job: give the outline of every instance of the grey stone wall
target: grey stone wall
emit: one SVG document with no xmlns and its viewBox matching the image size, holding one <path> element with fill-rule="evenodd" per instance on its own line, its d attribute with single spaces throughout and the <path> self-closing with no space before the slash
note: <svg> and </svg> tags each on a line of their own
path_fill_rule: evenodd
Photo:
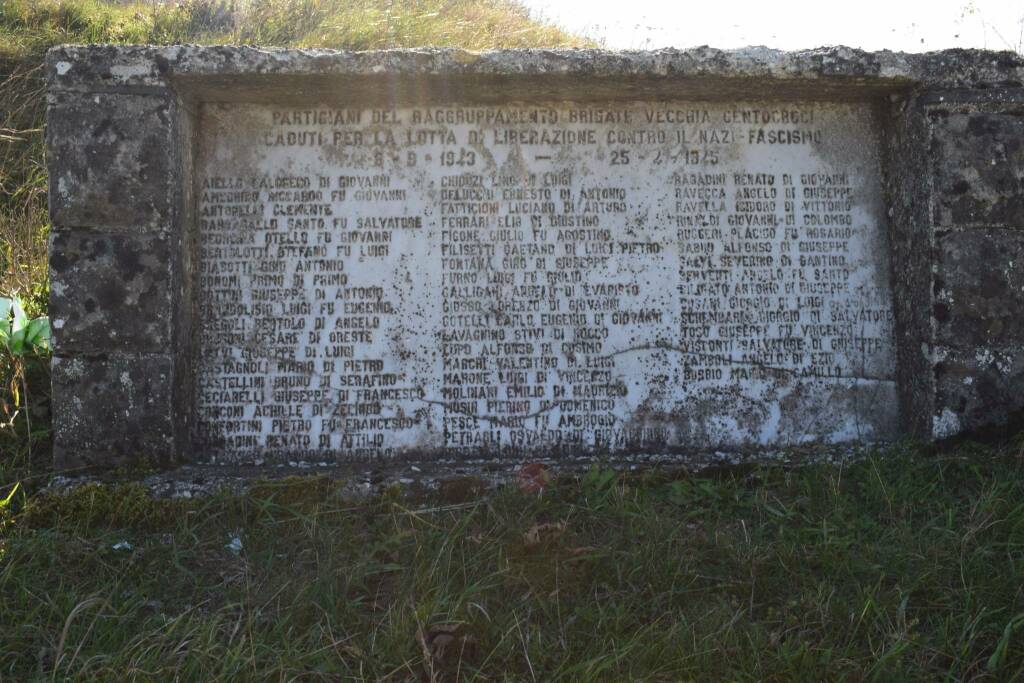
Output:
<svg viewBox="0 0 1024 683">
<path fill-rule="evenodd" d="M 190 316 L 187 251 L 190 144 L 187 119 L 178 96 L 170 86 L 106 85 L 102 80 L 87 86 L 80 84 L 50 90 L 47 135 L 50 172 L 50 239 L 51 309 L 55 353 L 53 361 L 54 453 L 58 468 L 145 462 L 163 465 L 174 463 L 187 449 Z"/>
<path fill-rule="evenodd" d="M 907 95 L 892 97 L 889 177 L 891 226 L 898 329 L 898 376 L 906 429 L 919 437 L 940 439 L 967 432 L 1020 425 L 1024 401 L 1024 260 L 1024 95 L 1018 66 L 1006 55 L 1004 72 L 970 74 L 958 79 L 922 78 Z M 962 53 L 948 53 L 951 65 L 966 56 Z"/>
<path fill-rule="evenodd" d="M 55 456 L 59 467 L 145 462 L 167 465 L 189 458 L 194 336 L 192 170 L 196 108 L 202 102 L 314 102 L 334 97 L 374 102 L 499 102 L 520 99 L 628 100 L 645 98 L 858 100 L 877 103 L 886 127 L 888 192 L 901 418 L 906 432 L 929 439 L 1010 423 L 1024 412 L 1024 81 L 1024 60 L 1009 53 L 953 51 L 923 55 L 861 52 L 842 48 L 786 53 L 760 49 L 730 52 L 707 49 L 617 53 L 597 51 L 501 51 L 476 55 L 455 50 L 421 50 L 368 53 L 191 46 L 166 47 L 61 46 L 48 53 L 52 317 L 55 337 L 54 374 Z"/>
<path fill-rule="evenodd" d="M 965 431 L 997 426 L 1019 418 L 1024 407 L 1024 186 L 1024 91 L 1017 85 L 998 84 L 993 88 L 931 92 L 920 95 L 929 129 L 929 223 L 933 241 L 933 368 L 935 387 L 933 436 L 939 438 Z"/>
</svg>

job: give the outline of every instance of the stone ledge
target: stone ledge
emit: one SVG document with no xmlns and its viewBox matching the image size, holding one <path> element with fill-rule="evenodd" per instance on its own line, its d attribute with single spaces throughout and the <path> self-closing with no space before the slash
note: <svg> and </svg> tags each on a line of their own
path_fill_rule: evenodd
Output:
<svg viewBox="0 0 1024 683">
<path fill-rule="evenodd" d="M 930 87 L 976 87 L 987 84 L 1004 86 L 1024 84 L 1024 58 L 1013 53 L 972 50 L 951 50 L 922 54 L 868 52 L 840 46 L 792 52 L 756 47 L 728 51 L 705 47 L 684 50 L 614 51 L 591 49 L 551 50 L 499 50 L 476 53 L 455 49 L 420 49 L 355 52 L 323 49 L 274 49 L 243 46 L 81 46 L 65 45 L 52 48 L 47 55 L 46 69 L 51 89 L 162 86 L 175 79 L 216 76 L 318 75 L 339 76 L 489 76 L 520 77 L 566 75 L 599 79 L 643 76 L 685 78 L 769 79 L 776 81 L 811 80 L 835 80 L 895 87 L 922 85 Z"/>
<path fill-rule="evenodd" d="M 947 111 L 959 113 L 988 112 L 999 113 L 1008 107 L 1024 105 L 1024 86 L 1006 86 L 1006 87 L 946 89 L 929 91 L 921 94 L 917 100 L 928 111 Z"/>
<path fill-rule="evenodd" d="M 154 498 L 199 498 L 220 494 L 243 494 L 255 487 L 301 478 L 307 481 L 329 479 L 342 495 L 374 496 L 395 486 L 410 492 L 457 490 L 464 488 L 486 490 L 505 485 L 517 485 L 520 471 L 526 463 L 522 460 L 459 460 L 443 459 L 403 460 L 372 463 L 313 463 L 297 462 L 274 465 L 216 465 L 189 463 L 173 469 L 152 473 L 143 471 L 114 478 L 101 467 L 85 467 L 86 471 L 55 475 L 44 490 L 61 496 L 85 485 L 136 482 L 149 490 Z M 814 446 L 739 452 L 729 451 L 695 452 L 685 459 L 657 454 L 640 454 L 599 459 L 589 456 L 550 458 L 538 456 L 528 463 L 544 465 L 553 476 L 581 477 L 597 463 L 624 473 L 649 471 L 657 468 L 667 476 L 673 473 L 692 475 L 725 472 L 739 473 L 755 467 L 774 466 L 787 469 L 811 465 L 842 466 L 858 462 L 892 446 L 881 444 L 868 448 L 838 445 Z"/>
</svg>

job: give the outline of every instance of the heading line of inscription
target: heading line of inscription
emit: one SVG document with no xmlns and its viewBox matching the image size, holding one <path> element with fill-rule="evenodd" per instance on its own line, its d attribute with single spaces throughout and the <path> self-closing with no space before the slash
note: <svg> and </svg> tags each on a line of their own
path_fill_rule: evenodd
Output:
<svg viewBox="0 0 1024 683">
<path fill-rule="evenodd" d="M 545 108 L 495 108 L 435 108 L 410 110 L 411 124 L 482 125 L 581 123 L 585 124 L 634 123 L 633 109 L 571 108 L 560 110 Z M 276 125 L 357 125 L 363 123 L 364 110 L 323 108 L 296 110 L 274 110 L 271 121 Z M 814 110 L 777 108 L 773 109 L 736 109 L 720 111 L 722 123 L 767 124 L 800 124 L 813 123 Z M 658 122 L 696 124 L 712 122 L 710 110 L 663 107 L 659 109 L 649 108 L 644 110 L 647 123 L 651 122 L 652 111 L 659 113 Z M 391 115 L 380 116 L 373 112 L 373 123 L 405 123 Z"/>
</svg>

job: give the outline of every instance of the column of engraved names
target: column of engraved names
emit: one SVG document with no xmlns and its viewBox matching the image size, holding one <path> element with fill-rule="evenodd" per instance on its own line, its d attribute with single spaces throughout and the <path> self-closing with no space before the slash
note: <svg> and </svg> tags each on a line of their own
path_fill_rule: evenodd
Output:
<svg viewBox="0 0 1024 683">
<path fill-rule="evenodd" d="M 597 428 L 608 428 L 616 392 L 604 343 L 611 312 L 619 309 L 622 286 L 597 281 L 593 273 L 600 272 L 616 249 L 628 249 L 612 239 L 612 230 L 601 224 L 625 210 L 624 189 L 603 187 L 573 188 L 573 173 L 567 170 L 491 177 L 468 173 L 443 177 L 441 214 L 443 279 L 445 283 L 444 395 L 447 409 L 446 430 L 448 447 L 566 446 L 583 444 Z"/>
<path fill-rule="evenodd" d="M 562 304 L 558 297 L 558 285 L 547 276 L 554 266 L 555 246 L 542 228 L 544 217 L 556 213 L 551 188 L 535 187 L 536 176 L 462 174 L 441 177 L 442 267 L 445 319 L 443 396 L 445 400 L 446 445 L 450 448 L 483 448 L 495 450 L 525 445 L 543 431 L 555 398 L 550 377 L 559 366 L 552 339 L 564 335 L 550 328 Z"/>
<path fill-rule="evenodd" d="M 292 215 L 328 214 L 330 210 L 311 193 L 311 178 L 299 175 L 268 175 L 228 176 L 210 175 L 202 180 L 199 208 L 201 354 L 197 401 L 202 441 L 225 454 L 256 449 L 268 452 L 311 449 L 307 418 L 294 402 L 300 393 L 305 401 L 316 400 L 324 394 L 311 388 L 312 365 L 303 358 L 302 347 L 309 309 L 303 286 L 289 267 L 295 260 L 325 255 L 325 248 L 317 246 L 303 227 L 293 221 Z M 230 198 L 245 200 L 244 204 L 224 202 Z"/>
<path fill-rule="evenodd" d="M 764 379 L 791 376 L 795 369 L 806 365 L 806 340 L 795 332 L 802 313 L 808 313 L 808 303 L 797 294 L 794 298 L 795 281 L 800 279 L 803 271 L 793 262 L 791 237 L 795 222 L 791 173 L 753 172 L 730 172 L 731 190 L 727 200 L 726 235 L 721 245 L 719 264 L 733 274 L 727 301 L 728 309 L 738 318 L 718 325 L 715 331 L 720 338 L 730 339 L 735 345 L 727 372 L 730 380 Z"/>
<path fill-rule="evenodd" d="M 809 340 L 812 366 L 805 374 L 826 378 L 877 378 L 889 372 L 886 366 L 876 364 L 884 358 L 892 337 L 893 314 L 887 292 L 872 279 L 865 282 L 854 277 L 870 254 L 865 252 L 867 242 L 867 227 L 856 220 L 854 210 L 854 185 L 848 173 L 820 170 L 799 175 L 797 194 L 798 223 L 797 252 L 805 275 L 798 284 L 798 292 L 811 310 L 801 321 L 800 334 Z"/>
<path fill-rule="evenodd" d="M 495 275 L 494 262 L 499 244 L 483 242 L 482 236 L 495 228 L 499 210 L 495 191 L 484 183 L 484 176 L 476 173 L 441 174 L 439 217 L 441 236 L 442 329 L 441 334 L 442 379 L 441 396 L 444 403 L 444 434 L 446 447 L 456 449 L 498 449 L 501 443 L 500 432 L 490 420 L 481 418 L 485 411 L 486 402 L 498 399 L 499 369 L 484 351 L 489 344 L 505 344 L 505 333 L 497 328 L 496 314 L 490 302 L 496 298 L 501 280 Z"/>
<path fill-rule="evenodd" d="M 394 359 L 389 349 L 401 311 L 388 275 L 396 261 L 424 229 L 422 213 L 409 208 L 410 190 L 396 181 L 395 169 L 400 163 L 397 127 L 403 122 L 393 109 L 318 109 L 314 110 L 278 110 L 273 116 L 281 128 L 301 130 L 313 123 L 325 126 L 316 133 L 327 177 L 319 179 L 329 194 L 334 215 L 332 230 L 321 238 L 331 243 L 338 260 L 334 268 L 305 282 L 315 301 L 316 312 L 309 356 L 318 358 L 320 385 L 330 388 L 330 399 L 312 407 L 319 451 L 350 458 L 392 456 L 391 436 L 415 425 L 404 408 L 423 394 L 414 377 Z"/>
<path fill-rule="evenodd" d="M 311 408 L 318 418 L 315 425 L 320 450 L 350 457 L 378 457 L 392 454 L 387 438 L 394 432 L 412 427 L 414 422 L 398 407 L 421 395 L 411 379 L 387 357 L 387 331 L 401 312 L 384 275 L 391 269 L 392 258 L 408 236 L 423 231 L 423 215 L 407 211 L 408 189 L 396 187 L 380 156 L 380 144 L 371 136 L 347 136 L 342 138 L 349 155 L 341 169 L 327 180 L 335 213 L 334 230 L 323 237 L 333 244 L 341 266 L 307 284 L 316 300 L 317 312 L 313 324 L 318 333 L 310 337 L 316 348 L 308 350 L 309 355 L 319 357 L 321 383 L 331 388 L 332 400 Z"/>
<path fill-rule="evenodd" d="M 561 366 L 557 372 L 559 423 L 562 441 L 570 446 L 610 447 L 617 437 L 616 408 L 625 388 L 615 380 L 615 365 L 609 340 L 614 327 L 628 324 L 616 316 L 634 310 L 627 302 L 639 298 L 641 286 L 637 281 L 623 282 L 608 276 L 609 263 L 617 258 L 631 258 L 637 248 L 648 246 L 630 241 L 622 235 L 626 214 L 632 198 L 624 184 L 609 179 L 598 182 L 584 180 L 575 186 L 561 206 L 563 213 L 551 217 L 552 230 L 562 256 L 556 260 L 553 276 L 563 281 L 567 311 L 561 321 L 566 333 L 560 345 Z M 578 113 L 596 124 L 593 111 Z"/>
<path fill-rule="evenodd" d="M 702 214 L 702 221 L 679 221 L 680 254 L 681 346 L 688 355 L 683 378 L 695 383 L 802 377 L 842 377 L 850 375 L 849 360 L 835 350 L 848 346 L 843 340 L 856 337 L 852 326 L 834 324 L 839 319 L 871 315 L 847 310 L 852 306 L 860 311 L 862 296 L 850 299 L 851 256 L 850 241 L 855 235 L 849 179 L 845 173 L 818 172 L 796 174 L 759 172 L 694 172 L 673 174 L 678 196 L 705 197 L 710 209 L 723 212 Z M 843 198 L 825 205 L 811 198 L 823 194 Z M 877 349 L 885 342 L 880 335 L 874 342 L 861 342 Z M 886 316 L 884 304 L 876 315 Z"/>
<path fill-rule="evenodd" d="M 683 376 L 688 383 L 709 384 L 791 377 L 796 369 L 808 364 L 806 340 L 797 333 L 801 315 L 819 315 L 812 308 L 821 302 L 801 298 L 796 287 L 804 274 L 792 251 L 796 236 L 793 177 L 785 173 L 713 170 L 674 173 L 678 210 L 699 202 L 704 210 L 701 221 L 682 221 L 678 232 L 680 243 L 680 298 L 681 304 L 680 345 L 687 355 Z"/>
<path fill-rule="evenodd" d="M 442 276 L 445 283 L 444 384 L 446 443 L 449 448 L 562 447 L 581 445 L 610 426 L 615 391 L 605 345 L 609 312 L 618 309 L 620 293 L 614 284 L 600 282 L 599 274 L 617 248 L 611 228 L 627 206 L 624 187 L 581 184 L 570 169 L 551 164 L 553 142 L 571 140 L 577 149 L 596 149 L 599 137 L 585 111 L 546 111 L 526 126 L 485 130 L 486 139 L 510 169 L 487 174 L 468 172 L 441 177 Z M 610 440 L 610 432 L 595 438 Z"/>
<path fill-rule="evenodd" d="M 203 178 L 199 192 L 198 224 L 199 228 L 198 311 L 202 340 L 220 340 L 216 345 L 203 344 L 199 361 L 196 402 L 198 438 L 206 447 L 226 453 L 241 452 L 260 445 L 262 421 L 253 417 L 248 406 L 265 400 L 269 391 L 266 376 L 271 360 L 250 350 L 250 344 L 254 331 L 251 320 L 254 304 L 244 296 L 246 282 L 277 278 L 276 263 L 265 259 L 267 250 L 259 236 L 272 225 L 264 219 L 264 205 L 259 191 L 242 178 L 215 176 Z M 271 305 L 259 302 L 260 311 L 267 315 L 273 314 Z"/>
<path fill-rule="evenodd" d="M 383 359 L 381 331 L 397 311 L 378 273 L 385 272 L 395 234 L 419 232 L 423 217 L 406 213 L 404 189 L 394 189 L 380 159 L 381 140 L 357 128 L 370 112 L 331 110 L 271 111 L 272 124 L 259 139 L 266 147 L 286 152 L 287 173 L 271 163 L 264 172 L 227 177 L 213 175 L 203 180 L 200 201 L 200 303 L 203 323 L 198 393 L 200 438 L 226 454 L 253 449 L 271 458 L 322 455 L 368 456 L 386 454 L 385 435 L 406 425 L 402 416 L 385 406 L 417 395 Z M 315 163 L 316 173 L 290 160 L 301 156 L 315 140 L 343 170 L 332 174 L 331 164 Z M 312 135 L 293 130 L 324 119 L 349 127 Z M 240 209 L 221 204 L 234 195 L 248 202 Z M 242 218 L 223 217 L 228 212 L 245 214 Z"/>
</svg>

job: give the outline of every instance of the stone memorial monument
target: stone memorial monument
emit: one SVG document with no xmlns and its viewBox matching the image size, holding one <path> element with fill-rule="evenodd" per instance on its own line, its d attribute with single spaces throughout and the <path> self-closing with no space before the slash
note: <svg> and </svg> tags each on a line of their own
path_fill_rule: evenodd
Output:
<svg viewBox="0 0 1024 683">
<path fill-rule="evenodd" d="M 1008 53 L 958 52 L 912 55 L 831 49 L 803 52 L 690 50 L 649 52 L 412 50 L 366 53 L 226 47 L 87 47 L 56 47 L 48 55 L 54 418 L 56 458 L 64 465 L 186 461 L 227 465 L 432 460 L 516 461 L 540 457 L 655 455 L 680 459 L 711 449 L 750 452 L 810 444 L 876 443 L 908 436 L 931 439 L 1011 422 L 1024 407 L 1024 61 Z"/>
</svg>

